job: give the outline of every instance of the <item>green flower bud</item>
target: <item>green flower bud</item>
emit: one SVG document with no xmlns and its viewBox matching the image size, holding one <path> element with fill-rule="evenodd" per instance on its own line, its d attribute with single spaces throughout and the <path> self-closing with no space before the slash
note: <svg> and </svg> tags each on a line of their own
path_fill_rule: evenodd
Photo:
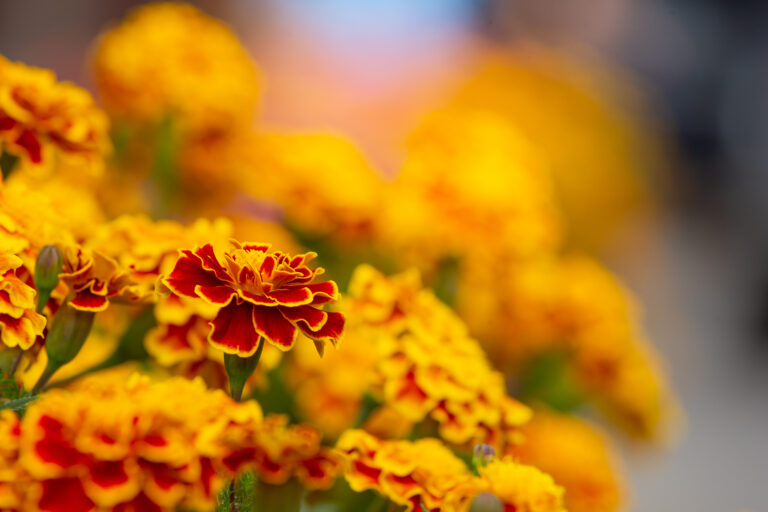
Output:
<svg viewBox="0 0 768 512">
<path fill-rule="evenodd" d="M 487 492 L 484 492 L 477 495 L 474 499 L 468 512 L 502 512 L 504 508 L 503 504 L 499 498 L 492 494 Z"/>
<path fill-rule="evenodd" d="M 45 347 L 48 358 L 48 363 L 43 373 L 32 391 L 38 393 L 59 368 L 73 360 L 78 354 L 90 333 L 95 315 L 93 312 L 77 310 L 65 304 L 57 312 L 53 319 L 45 341 Z"/>
<path fill-rule="evenodd" d="M 34 281 L 38 291 L 37 312 L 41 313 L 47 302 L 51 293 L 59 283 L 59 278 L 63 265 L 63 258 L 61 253 L 54 245 L 46 245 L 39 252 L 36 262 L 34 276 Z"/>
</svg>

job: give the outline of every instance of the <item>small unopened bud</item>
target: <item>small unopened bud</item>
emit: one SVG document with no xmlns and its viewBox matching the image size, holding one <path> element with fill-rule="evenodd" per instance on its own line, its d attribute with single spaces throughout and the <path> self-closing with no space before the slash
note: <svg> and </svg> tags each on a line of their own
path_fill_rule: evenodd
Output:
<svg viewBox="0 0 768 512">
<path fill-rule="evenodd" d="M 39 391 L 57 370 L 74 359 L 82 348 L 91 330 L 95 316 L 94 312 L 78 310 L 64 304 L 57 312 L 53 319 L 45 341 L 45 347 L 48 358 L 48 362 L 43 374 L 33 389 L 33 393 Z"/>
<path fill-rule="evenodd" d="M 499 498 L 492 494 L 487 492 L 484 492 L 477 495 L 474 499 L 468 512 L 502 512 L 504 508 L 503 504 Z"/>
<path fill-rule="evenodd" d="M 495 456 L 495 449 L 491 445 L 485 444 L 479 444 L 474 447 L 473 457 L 472 462 L 475 469 L 485 466 L 494 460 Z"/>
<path fill-rule="evenodd" d="M 61 253 L 54 245 L 46 245 L 40 251 L 37 258 L 35 266 L 34 279 L 35 285 L 38 290 L 38 295 L 37 312 L 41 313 L 47 302 L 51 293 L 57 286 L 59 282 L 59 278 L 63 265 L 63 258 Z"/>
</svg>

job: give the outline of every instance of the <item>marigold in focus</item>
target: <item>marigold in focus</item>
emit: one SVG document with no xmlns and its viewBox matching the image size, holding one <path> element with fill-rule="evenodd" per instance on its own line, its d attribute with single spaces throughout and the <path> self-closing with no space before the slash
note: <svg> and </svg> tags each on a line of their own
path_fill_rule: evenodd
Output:
<svg viewBox="0 0 768 512">
<path fill-rule="evenodd" d="M 90 94 L 86 90 L 69 83 L 57 81 L 53 71 L 31 67 L 9 61 L 0 54 L 0 149 L 33 164 L 51 163 L 54 148 L 59 157 L 99 171 L 103 164 L 103 159 L 110 149 L 108 134 L 108 120 L 102 111 L 97 108 Z"/>
<path fill-rule="evenodd" d="M 189 5 L 170 3 L 161 3 L 139 7 L 121 24 L 105 32 L 97 43 L 93 60 L 96 82 L 106 109 L 117 119 L 143 123 L 156 123 L 168 117 L 178 121 L 183 131 L 198 136 L 213 135 L 249 126 L 253 117 L 259 92 L 256 68 L 240 42 L 227 26 Z"/>
<path fill-rule="evenodd" d="M 311 270 L 305 265 L 317 255 L 310 252 L 292 257 L 279 251 L 269 252 L 270 244 L 240 243 L 232 240 L 233 248 L 223 254 L 225 264 L 221 263 L 212 246 L 207 244 L 192 250 L 184 250 L 172 270 L 162 281 L 173 292 L 182 296 L 200 298 L 220 308 L 211 323 L 209 342 L 227 353 L 245 357 L 255 354 L 261 337 L 283 351 L 293 347 L 299 332 L 313 340 L 318 351 L 322 355 L 325 343 L 329 341 L 336 345 L 344 330 L 345 319 L 341 313 L 323 311 L 321 307 L 338 299 L 338 286 L 332 281 L 312 282 L 323 273 L 322 267 Z"/>
<path fill-rule="evenodd" d="M 541 409 L 536 411 L 531 422 L 521 428 L 525 441 L 510 449 L 510 454 L 522 463 L 536 467 L 552 476 L 557 483 L 565 488 L 565 504 L 569 512 L 615 512 L 620 509 L 624 501 L 624 487 L 615 464 L 615 454 L 611 452 L 608 439 L 592 426 L 576 417 L 556 413 Z"/>
</svg>

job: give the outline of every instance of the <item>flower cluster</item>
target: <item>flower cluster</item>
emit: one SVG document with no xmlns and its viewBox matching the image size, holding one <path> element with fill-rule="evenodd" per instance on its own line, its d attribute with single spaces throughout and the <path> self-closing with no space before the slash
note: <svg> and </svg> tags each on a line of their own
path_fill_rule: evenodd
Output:
<svg viewBox="0 0 768 512">
<path fill-rule="evenodd" d="M 345 478 L 353 489 L 359 491 L 374 489 L 395 503 L 405 506 L 406 512 L 419 511 L 463 512 L 468 510 L 474 498 L 485 492 L 494 494 L 501 502 L 504 510 L 517 510 L 529 512 L 563 512 L 563 489 L 555 484 L 552 478 L 533 467 L 519 464 L 508 459 L 493 461 L 479 469 L 479 476 L 472 475 L 462 461 L 436 439 L 427 438 L 415 441 L 382 441 L 360 430 L 349 430 L 338 440 L 337 447 L 344 455 L 346 462 Z"/>
<path fill-rule="evenodd" d="M 91 96 L 86 90 L 71 84 L 57 82 L 54 74 L 49 70 L 34 68 L 9 61 L 0 54 L 0 150 L 16 156 L 32 164 L 47 164 L 52 162 L 54 150 L 57 156 L 94 169 L 101 169 L 102 159 L 109 151 L 110 143 L 107 135 L 108 121 L 103 112 L 97 108 Z"/>
<path fill-rule="evenodd" d="M 337 388 L 336 402 L 358 404 L 363 397 L 350 395 L 356 390 L 370 393 L 411 423 L 418 423 L 428 419 L 437 423 L 440 436 L 454 445 L 469 446 L 479 443 L 487 443 L 502 447 L 508 442 L 514 442 L 516 429 L 530 418 L 530 409 L 507 395 L 503 376 L 492 369 L 478 343 L 469 336 L 461 320 L 430 291 L 422 288 L 417 272 L 410 272 L 388 278 L 369 265 L 361 265 L 354 273 L 345 302 L 347 317 L 352 319 L 348 335 L 348 344 L 365 344 L 370 355 L 361 357 L 345 356 L 341 360 L 357 381 L 348 388 L 332 385 L 338 379 L 336 365 L 298 368 L 299 398 L 303 393 L 302 388 L 322 389 L 320 397 L 328 396 Z"/>
<path fill-rule="evenodd" d="M 22 420 L 4 410 L 2 420 L 4 471 L 11 475 L 1 479 L 4 510 L 56 511 L 121 510 L 168 510 L 179 506 L 195 510 L 209 510 L 215 502 L 216 494 L 224 484 L 222 459 L 233 451 L 219 435 L 222 430 L 250 429 L 261 421 L 261 411 L 255 403 L 237 404 L 220 391 L 208 392 L 201 382 L 178 379 L 150 385 L 143 379 L 134 379 L 127 386 L 94 382 L 75 391 L 51 391 L 29 408 Z"/>
</svg>

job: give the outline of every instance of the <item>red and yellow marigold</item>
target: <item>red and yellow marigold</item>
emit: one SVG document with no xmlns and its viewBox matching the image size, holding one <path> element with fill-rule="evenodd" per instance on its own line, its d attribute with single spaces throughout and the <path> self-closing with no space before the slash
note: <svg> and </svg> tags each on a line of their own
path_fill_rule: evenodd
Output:
<svg viewBox="0 0 768 512">
<path fill-rule="evenodd" d="M 134 279 L 111 258 L 97 251 L 93 251 L 79 246 L 66 246 L 62 252 L 64 264 L 60 278 L 69 288 L 70 299 L 69 304 L 74 308 L 79 310 L 96 312 L 106 310 L 110 301 L 129 302 L 134 302 L 147 298 L 148 292 L 142 289 Z"/>
<path fill-rule="evenodd" d="M 462 460 L 438 440 L 429 438 L 412 441 L 382 441 L 361 430 L 347 430 L 338 441 L 337 447 L 346 460 L 345 477 L 352 489 L 358 492 L 371 489 L 378 492 L 396 504 L 404 506 L 406 511 L 467 512 L 475 498 L 482 493 L 491 493 L 500 500 L 504 511 L 539 512 L 565 512 L 563 505 L 563 489 L 556 484 L 550 476 L 533 467 L 519 464 L 510 459 L 495 460 L 478 469 L 478 476 L 473 475 Z"/>
<path fill-rule="evenodd" d="M 211 323 L 210 343 L 227 353 L 246 357 L 255 353 L 261 337 L 281 350 L 292 348 L 300 332 L 314 341 L 319 353 L 323 352 L 325 342 L 329 341 L 335 345 L 343 333 L 345 321 L 343 314 L 320 309 L 339 298 L 338 286 L 332 281 L 313 282 L 323 271 L 322 267 L 311 270 L 306 264 L 315 257 L 315 252 L 292 256 L 278 251 L 270 252 L 270 244 L 241 243 L 233 241 L 233 247 L 224 253 L 222 262 L 211 245 L 207 244 L 192 250 L 184 250 L 170 273 L 163 278 L 163 283 L 173 292 L 182 296 L 200 298 L 220 308 Z"/>
<path fill-rule="evenodd" d="M 228 444 L 241 432 L 248 433 L 262 422 L 261 411 L 255 402 L 235 403 L 221 391 L 207 391 L 200 380 L 173 379 L 152 385 L 145 379 L 134 378 L 124 387 L 111 380 L 104 382 L 94 379 L 72 391 L 55 390 L 46 393 L 28 409 L 22 420 L 5 410 L 0 418 L 0 457 L 4 462 L 0 474 L 0 508 L 11 511 L 84 512 L 95 510 L 126 510 L 163 511 L 176 509 L 209 510 L 214 507 L 217 493 L 231 475 L 221 461 L 239 447 Z M 222 431 L 230 432 L 227 439 L 220 435 Z"/>
<path fill-rule="evenodd" d="M 42 335 L 46 322 L 46 318 L 35 311 L 37 291 L 17 276 L 16 272 L 23 264 L 22 260 L 13 254 L 5 252 L 0 252 L 0 339 L 3 345 L 10 347 L 18 347 L 25 350 L 31 347 L 37 336 Z"/>
<path fill-rule="evenodd" d="M 97 108 L 90 94 L 86 90 L 69 83 L 58 83 L 52 71 L 31 67 L 9 61 L 0 54 L 0 147 L 5 151 L 33 164 L 49 163 L 55 149 L 59 157 L 98 169 L 103 165 L 103 157 L 109 152 L 108 121 L 104 113 Z"/>
</svg>

